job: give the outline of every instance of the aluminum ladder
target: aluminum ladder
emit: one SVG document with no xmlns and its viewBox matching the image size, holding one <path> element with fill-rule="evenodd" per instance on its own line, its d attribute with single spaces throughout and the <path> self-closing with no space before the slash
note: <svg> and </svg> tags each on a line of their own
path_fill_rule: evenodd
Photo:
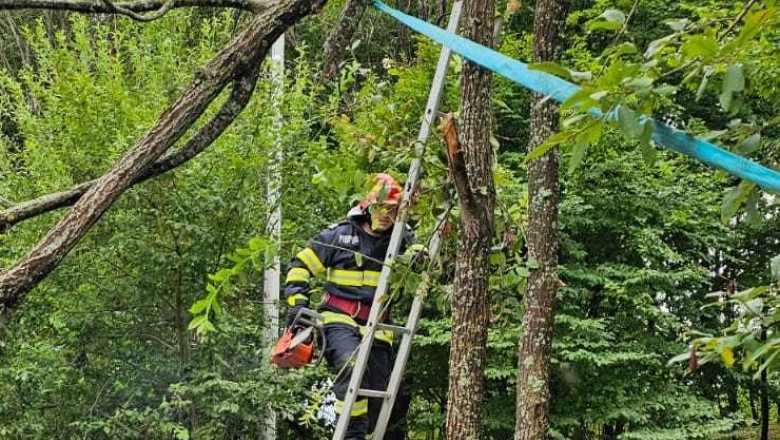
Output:
<svg viewBox="0 0 780 440">
<path fill-rule="evenodd" d="M 382 407 L 373 436 L 373 440 L 382 440 L 388 425 L 392 408 L 399 390 L 406 363 L 410 354 L 413 336 L 419 320 L 427 287 L 425 275 L 415 296 L 405 326 L 398 326 L 380 323 L 379 318 L 389 299 L 387 295 L 393 262 L 399 250 L 408 215 L 410 196 L 416 188 L 421 168 L 421 159 L 415 159 L 411 164 L 396 222 L 393 229 L 390 241 L 362 341 L 359 346 L 343 408 L 334 432 L 333 440 L 344 440 L 351 417 L 351 409 L 358 397 L 375 398 L 383 399 Z M 397 354 L 386 390 L 372 390 L 360 388 L 376 332 L 379 330 L 389 330 L 402 335 Z M 438 112 L 439 101 L 444 87 L 447 69 L 452 51 L 446 47 L 442 47 L 416 145 L 418 156 L 422 156 L 422 151 L 430 133 L 431 126 Z M 449 20 L 447 31 L 455 34 L 461 15 L 462 1 L 458 1 L 453 4 Z M 430 242 L 429 252 L 433 257 L 437 252 L 440 241 L 440 235 L 437 228 Z"/>
</svg>

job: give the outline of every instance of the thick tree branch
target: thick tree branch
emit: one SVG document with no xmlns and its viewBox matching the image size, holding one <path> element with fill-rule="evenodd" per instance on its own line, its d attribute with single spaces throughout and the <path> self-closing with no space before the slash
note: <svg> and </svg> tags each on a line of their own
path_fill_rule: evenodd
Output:
<svg viewBox="0 0 780 440">
<path fill-rule="evenodd" d="M 321 8 L 327 0 L 279 0 L 262 12 L 227 47 L 222 50 L 203 68 L 196 73 L 195 78 L 180 97 L 163 113 L 155 127 L 148 131 L 135 147 L 116 163 L 109 172 L 102 176 L 32 250 L 13 266 L 0 273 L 0 331 L 2 331 L 11 313 L 34 287 L 58 266 L 71 250 L 136 178 L 185 133 L 231 80 L 241 76 L 258 65 L 266 55 L 272 43 L 290 26 L 305 16 Z"/>
<path fill-rule="evenodd" d="M 110 8 L 113 12 L 130 17 L 134 20 L 143 22 L 147 22 L 155 20 L 161 17 L 171 9 L 175 1 L 176 0 L 166 0 L 160 9 L 148 15 L 140 14 L 115 3 L 110 0 L 102 0 L 104 4 Z"/>
<path fill-rule="evenodd" d="M 4 197 L 0 196 L 0 206 L 2 206 L 6 208 L 8 208 L 12 207 L 16 205 L 16 203 Z M 2 230 L 1 226 L 0 230 Z"/>
<path fill-rule="evenodd" d="M 320 75 L 320 81 L 326 81 L 332 78 L 339 70 L 339 65 L 355 32 L 364 13 L 371 0 L 347 0 L 338 23 L 332 30 L 325 42 L 323 52 L 323 69 Z"/>
<path fill-rule="evenodd" d="M 17 10 L 28 9 L 61 10 L 84 13 L 115 13 L 117 8 L 135 13 L 158 11 L 167 3 L 163 0 L 147 0 L 114 2 L 110 5 L 101 0 L 0 0 L 0 10 Z M 171 8 L 194 7 L 233 8 L 258 13 L 268 6 L 268 1 L 262 3 L 257 0 L 173 0 Z"/>
<path fill-rule="evenodd" d="M 215 116 L 180 148 L 167 153 L 143 172 L 132 182 L 131 186 L 135 185 L 157 176 L 177 167 L 193 158 L 206 149 L 227 128 L 246 106 L 253 92 L 259 71 L 256 67 L 248 74 L 234 81 L 233 88 L 230 96 Z M 65 191 L 49 194 L 14 205 L 0 212 L 0 233 L 14 225 L 30 218 L 76 203 L 81 196 L 97 183 L 98 179 L 81 183 Z"/>
</svg>

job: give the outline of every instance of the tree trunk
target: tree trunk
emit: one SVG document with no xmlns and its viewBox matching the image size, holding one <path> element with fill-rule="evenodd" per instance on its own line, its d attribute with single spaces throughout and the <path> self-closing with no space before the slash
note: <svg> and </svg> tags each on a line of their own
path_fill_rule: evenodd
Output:
<svg viewBox="0 0 780 440">
<path fill-rule="evenodd" d="M 760 399 L 760 440 L 769 440 L 769 414 L 770 410 L 768 374 L 766 369 L 764 369 L 761 374 L 759 387 Z M 764 327 L 761 332 L 761 342 L 767 341 L 767 331 Z"/>
<path fill-rule="evenodd" d="M 726 387 L 727 398 L 726 417 L 736 413 L 739 409 L 738 398 L 738 382 L 735 377 L 727 372 L 725 374 L 724 380 Z"/>
<path fill-rule="evenodd" d="M 349 44 L 369 3 L 369 0 L 347 0 L 340 19 L 327 38 L 323 50 L 324 54 L 323 59 L 324 60 L 323 69 L 320 75 L 320 81 L 325 81 L 331 79 L 339 70 L 339 66 Z"/>
<path fill-rule="evenodd" d="M 489 323 L 488 295 L 489 257 L 493 233 L 493 212 L 495 197 L 492 169 L 493 152 L 490 142 L 489 123 L 491 116 L 491 73 L 471 62 L 463 62 L 460 105 L 462 132 L 460 137 L 462 148 L 454 151 L 450 147 L 451 175 L 456 184 L 461 208 L 459 245 L 452 299 L 452 336 L 450 357 L 446 436 L 450 440 L 474 440 L 480 438 L 482 417 L 483 381 L 486 358 L 487 328 Z M 491 47 L 494 6 L 493 0 L 472 0 L 464 2 L 464 37 Z"/>
<path fill-rule="evenodd" d="M 321 8 L 326 0 L 311 1 L 301 0 L 279 0 L 256 17 L 252 23 L 203 68 L 196 72 L 194 80 L 179 98 L 161 116 L 156 126 L 149 130 L 142 140 L 122 158 L 95 184 L 31 251 L 12 267 L 0 273 L 0 333 L 11 312 L 39 282 L 58 266 L 61 261 L 135 179 L 185 133 L 233 78 L 243 76 L 255 69 L 265 56 L 271 44 L 290 26 L 305 16 Z"/>
<path fill-rule="evenodd" d="M 769 440 L 769 421 L 770 405 L 768 391 L 767 369 L 761 372 L 760 395 L 761 426 L 760 433 L 761 431 L 760 440 Z"/>
<path fill-rule="evenodd" d="M 393 46 L 393 59 L 403 59 L 408 60 L 412 58 L 413 51 L 409 28 L 401 22 L 396 22 L 396 27 L 395 34 L 398 38 Z M 411 0 L 399 0 L 397 8 L 398 9 L 406 13 L 410 13 L 409 11 L 411 7 Z"/>
<path fill-rule="evenodd" d="M 553 149 L 529 165 L 529 215 L 528 238 L 529 259 L 535 260 L 539 267 L 530 274 L 525 302 L 526 306 L 518 363 L 517 403 L 515 440 L 542 440 L 546 438 L 549 421 L 549 380 L 548 373 L 552 344 L 554 320 L 554 298 L 557 281 L 556 272 L 558 259 L 557 228 L 559 189 L 558 184 L 558 149 Z M 564 0 L 539 0 L 536 7 L 535 24 L 534 62 L 558 60 L 563 44 L 562 31 L 566 14 L 568 2 Z M 550 100 L 543 101 L 543 95 L 534 94 L 531 107 L 531 118 L 529 152 L 541 144 L 545 139 L 557 131 L 558 125 L 557 106 Z"/>
<path fill-rule="evenodd" d="M 759 415 L 758 410 L 756 404 L 756 395 L 755 386 L 754 382 L 750 382 L 749 389 L 749 404 L 754 425 L 759 421 Z"/>
</svg>

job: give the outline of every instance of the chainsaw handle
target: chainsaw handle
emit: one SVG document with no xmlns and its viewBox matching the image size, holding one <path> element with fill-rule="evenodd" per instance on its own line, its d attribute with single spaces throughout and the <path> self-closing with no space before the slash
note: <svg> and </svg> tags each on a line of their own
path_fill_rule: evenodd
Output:
<svg viewBox="0 0 780 440">
<path fill-rule="evenodd" d="M 327 349 L 327 339 L 324 332 L 324 328 L 322 324 L 322 316 L 317 312 L 313 310 L 305 308 L 300 308 L 297 313 L 290 326 L 290 328 L 303 327 L 311 327 L 317 330 L 316 333 L 320 334 L 321 346 L 317 360 L 312 364 L 308 364 L 308 366 L 315 367 L 319 365 L 324 357 L 325 350 Z"/>
</svg>

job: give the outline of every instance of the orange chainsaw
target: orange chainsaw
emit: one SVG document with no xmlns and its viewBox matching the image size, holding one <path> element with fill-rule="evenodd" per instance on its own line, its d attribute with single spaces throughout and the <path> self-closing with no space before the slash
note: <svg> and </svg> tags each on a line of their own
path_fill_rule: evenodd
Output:
<svg viewBox="0 0 780 440">
<path fill-rule="evenodd" d="M 301 309 L 277 342 L 271 358 L 271 363 L 280 367 L 293 369 L 308 366 L 315 366 L 321 362 L 327 344 L 322 327 L 318 322 L 318 313 L 308 309 Z M 321 347 L 315 362 L 314 358 L 317 339 L 314 331 L 320 335 Z"/>
</svg>

